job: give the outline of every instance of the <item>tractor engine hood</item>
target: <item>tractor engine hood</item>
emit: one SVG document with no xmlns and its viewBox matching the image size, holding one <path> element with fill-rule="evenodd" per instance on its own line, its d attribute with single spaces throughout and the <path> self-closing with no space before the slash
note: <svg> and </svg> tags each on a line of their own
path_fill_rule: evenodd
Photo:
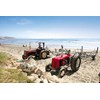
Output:
<svg viewBox="0 0 100 100">
<path fill-rule="evenodd" d="M 24 50 L 24 52 L 35 52 L 37 50 L 35 49 L 31 50 Z"/>
<path fill-rule="evenodd" d="M 33 55 L 36 51 L 36 49 L 32 49 L 34 50 L 24 50 L 24 56 L 28 56 L 29 53 L 33 53 Z"/>
<path fill-rule="evenodd" d="M 63 63 L 64 60 L 69 58 L 71 55 L 69 54 L 65 54 L 67 55 L 63 55 L 57 56 L 53 58 L 52 59 L 52 68 L 55 69 L 61 68 L 60 67 L 60 61 L 62 61 L 62 65 L 64 65 L 64 61 Z"/>
</svg>

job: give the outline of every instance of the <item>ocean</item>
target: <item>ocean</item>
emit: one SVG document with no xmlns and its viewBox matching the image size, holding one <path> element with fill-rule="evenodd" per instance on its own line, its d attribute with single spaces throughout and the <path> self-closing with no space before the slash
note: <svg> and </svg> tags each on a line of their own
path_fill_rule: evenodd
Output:
<svg viewBox="0 0 100 100">
<path fill-rule="evenodd" d="M 60 48 L 62 44 L 64 47 L 65 48 L 71 48 L 80 49 L 82 45 L 83 46 L 84 46 L 85 49 L 97 49 L 95 48 L 100 47 L 100 39 L 6 39 L 4 40 L 0 40 L 0 43 L 3 44 L 8 44 L 23 45 L 29 45 L 30 42 L 32 46 L 35 45 L 37 45 L 38 42 L 45 42 L 46 45 L 49 49 L 49 47 L 56 48 Z"/>
</svg>

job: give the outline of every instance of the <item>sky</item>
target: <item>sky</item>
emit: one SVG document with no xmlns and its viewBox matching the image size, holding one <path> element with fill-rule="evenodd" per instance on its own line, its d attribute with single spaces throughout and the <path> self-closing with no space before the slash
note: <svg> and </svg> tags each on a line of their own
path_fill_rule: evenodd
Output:
<svg viewBox="0 0 100 100">
<path fill-rule="evenodd" d="M 8 36 L 18 38 L 38 38 L 42 39 L 47 38 L 100 38 L 100 17 L 94 16 L 0 16 L 0 36 Z"/>
</svg>

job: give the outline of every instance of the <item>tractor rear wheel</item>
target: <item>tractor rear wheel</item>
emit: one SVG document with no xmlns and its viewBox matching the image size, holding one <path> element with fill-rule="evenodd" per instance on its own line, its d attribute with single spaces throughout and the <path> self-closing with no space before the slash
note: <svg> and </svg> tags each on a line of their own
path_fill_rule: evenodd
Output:
<svg viewBox="0 0 100 100">
<path fill-rule="evenodd" d="M 81 59 L 80 56 L 76 56 L 78 57 L 72 57 L 71 62 L 71 68 L 73 72 L 77 71 L 79 68 L 81 63 Z"/>
<path fill-rule="evenodd" d="M 40 58 L 42 59 L 46 59 L 47 57 L 47 52 L 46 51 L 42 51 L 40 54 Z"/>
</svg>

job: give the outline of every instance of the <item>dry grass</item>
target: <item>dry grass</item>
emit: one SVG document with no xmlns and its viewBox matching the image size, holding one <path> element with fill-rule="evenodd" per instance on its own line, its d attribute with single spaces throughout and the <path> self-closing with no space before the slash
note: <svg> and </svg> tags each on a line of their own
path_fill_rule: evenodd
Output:
<svg viewBox="0 0 100 100">
<path fill-rule="evenodd" d="M 2 52 L 0 52 L 0 65 L 4 65 L 9 58 L 6 53 Z"/>
<path fill-rule="evenodd" d="M 22 72 L 17 69 L 12 69 L 10 68 L 11 69 L 3 67 L 8 65 L 6 65 L 9 61 L 10 63 L 11 58 L 7 53 L 1 52 L 0 53 L 0 83 L 28 83 L 33 82 L 29 79 L 28 78 L 26 74 Z"/>
<path fill-rule="evenodd" d="M 27 74 L 26 76 L 23 72 L 18 71 L 20 70 L 14 69 L 10 69 L 0 68 L 0 83 L 28 83 L 33 82 L 31 80 L 27 78 Z"/>
</svg>

